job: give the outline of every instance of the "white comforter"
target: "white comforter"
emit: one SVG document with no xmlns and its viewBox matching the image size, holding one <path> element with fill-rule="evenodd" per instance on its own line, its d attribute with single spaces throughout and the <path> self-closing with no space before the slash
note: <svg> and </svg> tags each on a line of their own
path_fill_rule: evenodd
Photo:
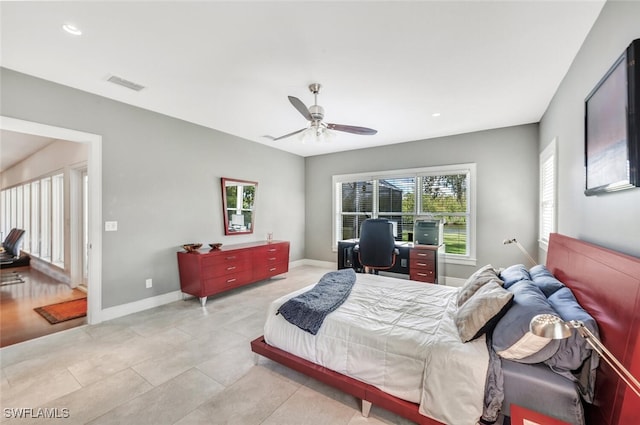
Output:
<svg viewBox="0 0 640 425">
<path fill-rule="evenodd" d="M 373 275 L 358 274 L 357 281 L 345 303 L 326 318 L 317 335 L 310 334 L 289 323 L 280 315 L 276 315 L 277 309 L 288 299 L 309 289 L 305 288 L 275 300 L 269 308 L 264 330 L 267 343 L 310 361 L 377 387 L 394 396 L 420 404 L 420 413 L 451 425 L 474 425 L 482 414 L 485 380 L 489 358 L 484 337 L 465 344 L 461 342 L 453 319 L 456 309 L 456 297 L 459 289 Z"/>
</svg>

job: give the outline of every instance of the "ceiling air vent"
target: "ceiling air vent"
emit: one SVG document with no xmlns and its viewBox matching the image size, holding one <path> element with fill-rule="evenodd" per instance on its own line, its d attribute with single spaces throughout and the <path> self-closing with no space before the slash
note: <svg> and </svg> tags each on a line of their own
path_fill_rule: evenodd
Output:
<svg viewBox="0 0 640 425">
<path fill-rule="evenodd" d="M 128 88 L 132 90 L 139 91 L 145 88 L 144 86 L 122 78 L 114 75 L 112 75 L 106 80 L 108 81 L 115 84 Z"/>
</svg>

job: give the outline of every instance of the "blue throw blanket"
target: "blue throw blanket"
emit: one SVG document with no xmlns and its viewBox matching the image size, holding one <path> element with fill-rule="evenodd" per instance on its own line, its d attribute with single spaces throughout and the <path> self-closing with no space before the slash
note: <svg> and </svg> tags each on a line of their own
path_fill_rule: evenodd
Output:
<svg viewBox="0 0 640 425">
<path fill-rule="evenodd" d="M 327 315 L 335 310 L 347 299 L 356 280 L 356 275 L 354 270 L 350 268 L 326 273 L 312 289 L 288 300 L 279 308 L 277 314 L 282 314 L 287 321 L 312 334 L 316 335 Z"/>
</svg>

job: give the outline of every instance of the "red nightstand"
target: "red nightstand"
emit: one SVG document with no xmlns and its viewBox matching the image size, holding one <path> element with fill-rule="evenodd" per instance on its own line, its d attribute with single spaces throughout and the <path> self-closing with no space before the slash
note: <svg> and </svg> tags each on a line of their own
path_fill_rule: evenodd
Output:
<svg viewBox="0 0 640 425">
<path fill-rule="evenodd" d="M 514 404 L 510 405 L 511 419 L 511 425 L 571 425 L 571 424 L 542 414 L 522 407 Z"/>
</svg>

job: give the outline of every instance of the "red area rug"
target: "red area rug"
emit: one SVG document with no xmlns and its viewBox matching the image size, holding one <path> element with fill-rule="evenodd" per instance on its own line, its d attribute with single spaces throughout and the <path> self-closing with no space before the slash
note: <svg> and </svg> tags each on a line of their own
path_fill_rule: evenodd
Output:
<svg viewBox="0 0 640 425">
<path fill-rule="evenodd" d="M 34 310 L 52 324 L 55 324 L 77 318 L 86 316 L 87 308 L 87 297 L 36 308 Z"/>
</svg>

